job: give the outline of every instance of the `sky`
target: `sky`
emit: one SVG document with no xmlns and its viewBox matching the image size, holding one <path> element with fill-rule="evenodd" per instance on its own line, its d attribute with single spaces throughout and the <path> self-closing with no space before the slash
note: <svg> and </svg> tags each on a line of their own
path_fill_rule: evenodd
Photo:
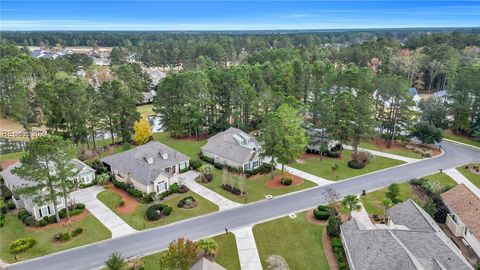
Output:
<svg viewBox="0 0 480 270">
<path fill-rule="evenodd" d="M 279 30 L 308 29 L 350 29 L 383 28 L 442 27 L 480 27 L 480 0 L 472 1 L 252 1 L 143 1 L 114 0 L 92 1 L 88 0 L 80 1 L 67 0 L 45 1 L 26 1 L 20 0 L 8 1 L 0 0 L 0 30 L 166 30 L 170 31 L 181 30 Z"/>
</svg>

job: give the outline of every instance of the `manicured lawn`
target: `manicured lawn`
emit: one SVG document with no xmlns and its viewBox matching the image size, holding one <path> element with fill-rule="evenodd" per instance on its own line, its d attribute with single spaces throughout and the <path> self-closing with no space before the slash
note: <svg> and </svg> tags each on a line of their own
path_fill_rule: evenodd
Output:
<svg viewBox="0 0 480 270">
<path fill-rule="evenodd" d="M 140 116 L 145 116 L 155 115 L 155 113 L 153 111 L 153 104 L 144 104 L 146 105 L 141 105 L 136 107 L 138 112 L 142 115 Z"/>
<path fill-rule="evenodd" d="M 9 246 L 11 242 L 17 239 L 25 237 L 30 237 L 35 239 L 36 243 L 33 248 L 17 256 L 18 260 L 23 260 L 48 254 L 62 250 L 71 248 L 106 239 L 111 238 L 111 232 L 100 223 L 94 216 L 90 214 L 83 219 L 73 224 L 72 228 L 81 227 L 85 231 L 81 234 L 64 243 L 54 243 L 52 242 L 54 234 L 66 232 L 63 226 L 51 228 L 40 228 L 37 230 L 28 230 L 14 214 L 7 214 L 4 227 L 0 229 L 1 240 L 0 243 L 0 257 L 2 261 L 9 263 L 14 262 L 14 256 L 9 253 Z"/>
<path fill-rule="evenodd" d="M 294 163 L 289 165 L 295 168 L 312 174 L 329 180 L 340 180 L 387 168 L 399 165 L 405 163 L 401 161 L 378 156 L 375 156 L 375 160 L 362 169 L 353 169 L 347 166 L 352 151 L 348 150 L 342 150 L 342 159 L 334 159 L 326 157 L 322 160 L 318 157 L 311 157 L 304 160 L 304 163 Z M 336 178 L 332 171 L 332 167 L 334 164 L 338 164 L 339 168 L 337 172 L 337 176 Z"/>
<path fill-rule="evenodd" d="M 381 147 L 371 142 L 370 142 L 365 141 L 361 142 L 360 147 L 362 148 L 379 151 L 383 152 L 402 156 L 411 158 L 415 158 L 420 159 L 422 158 L 421 154 L 415 153 L 414 151 L 406 149 L 407 148 L 387 148 Z"/>
<path fill-rule="evenodd" d="M 447 174 L 443 173 L 438 173 L 423 177 L 430 180 L 441 184 L 445 186 L 449 186 L 453 187 L 457 185 L 457 183 L 450 177 Z"/>
<path fill-rule="evenodd" d="M 371 215 L 375 214 L 380 215 L 384 215 L 384 208 L 382 204 L 382 200 L 385 196 L 387 189 L 388 188 L 384 188 L 373 192 L 369 192 L 366 196 L 361 196 L 362 202 L 364 206 L 366 211 Z M 397 197 L 403 201 L 409 199 L 411 195 L 412 188 L 409 182 L 399 184 L 400 190 L 400 195 Z"/>
<path fill-rule="evenodd" d="M 272 188 L 267 188 L 266 183 L 270 178 L 271 180 L 270 174 L 267 174 L 250 178 L 246 180 L 244 191 L 247 194 L 246 197 L 241 197 L 233 194 L 221 188 L 220 185 L 222 184 L 223 172 L 222 170 L 215 169 L 213 173 L 213 181 L 209 183 L 199 183 L 219 194 L 233 201 L 240 203 L 248 203 L 260 200 L 265 199 L 265 195 L 271 195 L 276 196 L 312 187 L 317 186 L 312 182 L 305 180 L 305 182 L 298 186 L 294 187 Z M 238 176 L 230 176 L 237 181 L 241 181 Z M 279 170 L 275 170 L 275 176 L 281 172 Z M 234 187 L 238 187 L 235 183 Z"/>
<path fill-rule="evenodd" d="M 480 147 L 480 142 L 476 141 L 472 139 L 461 135 L 457 135 L 452 133 L 448 131 L 447 131 L 443 133 L 443 137 L 446 139 L 452 140 L 467 144 L 478 147 Z"/>
<path fill-rule="evenodd" d="M 198 159 L 199 157 L 198 155 L 202 146 L 206 144 L 207 140 L 199 140 L 197 141 L 193 139 L 177 139 L 171 138 L 169 133 L 165 132 L 158 133 L 154 133 L 153 136 L 154 140 L 158 141 L 188 156 L 192 159 Z"/>
<path fill-rule="evenodd" d="M 24 152 L 13 152 L 15 153 L 1 154 L 0 157 L 0 161 L 7 160 L 18 160 L 23 156 Z"/>
<path fill-rule="evenodd" d="M 220 235 L 213 237 L 219 248 L 216 256 L 214 261 L 225 268 L 229 270 L 240 270 L 240 266 L 237 249 L 236 243 L 234 235 L 231 233 L 228 235 Z M 145 257 L 141 260 L 144 262 L 144 266 L 145 270 L 155 270 L 159 269 L 158 263 L 160 256 L 163 252 L 159 252 Z"/>
<path fill-rule="evenodd" d="M 309 223 L 306 218 L 306 212 L 297 214 L 297 218 L 293 219 L 289 217 L 285 217 L 256 225 L 253 228 L 253 230 L 263 268 L 267 269 L 268 266 L 265 261 L 269 255 L 281 255 L 287 262 L 290 269 L 300 269 L 304 270 L 313 269 L 317 270 L 324 269 L 329 269 L 323 246 L 322 233 L 325 228 L 324 226 Z"/>
<path fill-rule="evenodd" d="M 458 172 L 459 171 L 476 186 L 479 188 L 480 188 L 480 175 L 476 174 L 472 172 L 468 169 L 465 169 L 465 166 L 462 166 L 457 168 Z M 480 164 L 468 164 L 469 168 L 470 168 L 474 165 L 480 166 Z"/>
<path fill-rule="evenodd" d="M 161 202 L 162 204 L 166 204 L 173 208 L 173 210 L 171 214 L 156 221 L 149 221 L 144 218 L 147 208 L 151 205 L 145 204 L 141 204 L 131 213 L 127 214 L 118 212 L 116 207 L 121 199 L 119 195 L 109 190 L 105 190 L 98 194 L 97 198 L 118 215 L 126 222 L 135 229 L 140 230 L 151 228 L 198 216 L 217 211 L 219 210 L 218 206 L 214 204 L 195 193 L 191 191 L 183 194 L 179 194 L 165 201 Z M 197 207 L 190 209 L 186 209 L 178 208 L 177 205 L 180 200 L 188 196 L 192 196 L 198 203 Z"/>
</svg>

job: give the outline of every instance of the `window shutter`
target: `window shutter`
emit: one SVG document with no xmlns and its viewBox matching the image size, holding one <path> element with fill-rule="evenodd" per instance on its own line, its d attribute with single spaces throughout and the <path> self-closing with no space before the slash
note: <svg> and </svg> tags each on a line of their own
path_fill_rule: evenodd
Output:
<svg viewBox="0 0 480 270">
<path fill-rule="evenodd" d="M 40 217 L 43 217 L 42 213 L 41 208 L 38 209 Z"/>
<path fill-rule="evenodd" d="M 50 207 L 51 206 L 47 206 L 47 210 L 49 215 L 51 214 Z"/>
</svg>

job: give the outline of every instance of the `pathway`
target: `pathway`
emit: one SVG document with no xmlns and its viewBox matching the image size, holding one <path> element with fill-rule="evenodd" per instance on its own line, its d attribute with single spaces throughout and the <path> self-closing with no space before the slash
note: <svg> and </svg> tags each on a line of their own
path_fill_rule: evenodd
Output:
<svg viewBox="0 0 480 270">
<path fill-rule="evenodd" d="M 357 148 L 360 150 L 368 151 L 374 155 L 398 160 L 403 161 L 407 163 L 411 163 L 421 161 L 421 159 L 411 158 L 393 154 L 388 153 L 379 151 L 362 148 Z M 348 145 L 343 145 L 344 149 L 351 150 L 353 150 L 353 147 Z"/>
<path fill-rule="evenodd" d="M 262 270 L 262 266 L 253 232 L 252 230 L 252 226 L 248 226 L 242 228 L 233 230 L 236 240 L 237 247 L 241 268 L 243 270 Z"/>
<path fill-rule="evenodd" d="M 459 184 L 464 184 L 475 194 L 480 198 L 480 189 L 477 187 L 467 179 L 464 175 L 454 168 L 450 169 L 449 169 L 442 171 L 456 181 Z"/>
<path fill-rule="evenodd" d="M 195 178 L 199 176 L 198 172 L 190 170 L 177 176 L 179 178 L 183 178 L 183 183 L 194 192 L 198 194 L 208 200 L 218 205 L 221 210 L 231 209 L 242 205 L 232 201 L 211 190 L 196 182 Z"/>
<path fill-rule="evenodd" d="M 352 218 L 356 218 L 358 220 L 369 229 L 376 229 L 375 225 L 372 222 L 368 214 L 368 213 L 362 203 L 360 201 L 361 208 L 360 210 L 352 212 Z"/>
<path fill-rule="evenodd" d="M 127 235 L 137 231 L 135 230 L 119 217 L 99 200 L 96 198 L 97 194 L 104 190 L 104 188 L 100 186 L 92 186 L 92 187 L 81 189 L 71 193 L 70 198 L 76 202 L 84 203 L 89 212 L 93 214 L 102 224 L 112 232 L 112 238 Z"/>
<path fill-rule="evenodd" d="M 287 172 L 294 175 L 299 177 L 310 181 L 313 182 L 319 186 L 323 186 L 328 185 L 334 183 L 334 181 L 331 181 L 317 176 L 303 171 L 286 165 L 285 164 L 284 168 Z M 282 169 L 282 165 L 278 164 L 277 163 L 276 168 L 280 170 Z"/>
</svg>

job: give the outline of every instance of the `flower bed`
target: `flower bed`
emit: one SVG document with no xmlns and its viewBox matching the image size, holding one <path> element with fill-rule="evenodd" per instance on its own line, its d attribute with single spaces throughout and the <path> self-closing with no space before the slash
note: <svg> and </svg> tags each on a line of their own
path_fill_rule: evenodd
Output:
<svg viewBox="0 0 480 270">
<path fill-rule="evenodd" d="M 196 200 L 191 196 L 189 196 L 180 200 L 177 205 L 179 208 L 190 209 L 196 207 L 198 204 Z"/>
<path fill-rule="evenodd" d="M 243 192 L 237 188 L 234 187 L 229 184 L 223 184 L 221 185 L 222 189 L 223 189 L 233 194 L 238 196 L 245 195 L 247 194 L 244 192 Z"/>
<path fill-rule="evenodd" d="M 63 233 L 59 233 L 54 235 L 53 240 L 56 242 L 65 242 L 83 233 L 83 229 L 79 227 L 70 232 Z"/>
</svg>

